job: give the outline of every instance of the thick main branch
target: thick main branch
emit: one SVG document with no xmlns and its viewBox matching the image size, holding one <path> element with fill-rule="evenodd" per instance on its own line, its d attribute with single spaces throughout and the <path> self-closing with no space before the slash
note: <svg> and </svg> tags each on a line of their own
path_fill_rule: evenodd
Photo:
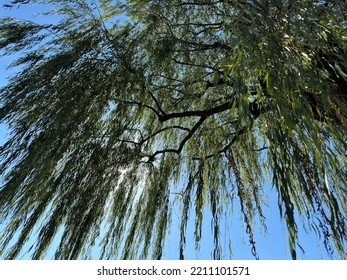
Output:
<svg viewBox="0 0 347 280">
<path fill-rule="evenodd" d="M 223 112 L 224 111 L 231 109 L 232 107 L 233 102 L 231 100 L 220 105 L 204 110 L 186 111 L 184 112 L 170 113 L 159 116 L 159 120 L 160 122 L 164 122 L 168 120 L 176 118 L 189 117 L 194 117 L 194 116 L 198 117 L 202 117 L 206 118 L 214 114 Z"/>
</svg>

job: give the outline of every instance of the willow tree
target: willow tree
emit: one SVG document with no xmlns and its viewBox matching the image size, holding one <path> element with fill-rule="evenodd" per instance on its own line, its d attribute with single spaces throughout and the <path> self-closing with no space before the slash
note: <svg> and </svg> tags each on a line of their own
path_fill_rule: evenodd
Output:
<svg viewBox="0 0 347 280">
<path fill-rule="evenodd" d="M 87 258 L 93 245 L 100 248 L 100 258 L 161 258 L 174 206 L 181 210 L 179 256 L 183 260 L 186 238 L 194 238 L 197 250 L 203 234 L 202 225 L 206 211 L 211 211 L 211 228 L 214 239 L 213 259 L 225 257 L 221 230 L 231 217 L 233 208 L 239 208 L 244 225 L 243 230 L 254 256 L 258 257 L 254 235 L 256 225 L 265 229 L 266 182 L 271 182 L 277 192 L 279 211 L 288 231 L 288 242 L 293 259 L 300 245 L 299 222 L 309 231 L 315 232 L 329 253 L 346 259 L 347 171 L 347 37 L 346 21 L 347 7 L 345 1 L 217 0 L 194 1 L 190 0 L 145 1 L 77 0 L 13 0 L 4 6 L 47 4 L 53 5 L 50 14 L 59 15 L 59 21 L 42 24 L 8 17 L 1 19 L 0 46 L 4 55 L 16 55 L 12 65 L 20 69 L 1 90 L 0 120 L 9 126 L 11 135 L 0 151 L 2 162 L 0 172 L 5 178 L 0 189 L 0 218 L 4 228 L 0 240 L 0 255 L 5 258 L 16 258 L 30 238 L 33 229 L 38 229 L 37 240 L 32 249 L 34 259 L 43 258 L 53 240 L 60 238 L 54 258 L 61 259 Z M 186 228 L 191 216 L 195 227 L 193 236 L 187 236 Z"/>
</svg>

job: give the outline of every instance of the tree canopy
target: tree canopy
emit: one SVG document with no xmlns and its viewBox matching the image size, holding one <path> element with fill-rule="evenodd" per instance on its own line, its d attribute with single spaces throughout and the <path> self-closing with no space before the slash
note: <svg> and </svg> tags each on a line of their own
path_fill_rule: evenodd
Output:
<svg viewBox="0 0 347 280">
<path fill-rule="evenodd" d="M 264 210 L 267 204 L 264 185 L 268 180 L 276 190 L 280 212 L 288 231 L 288 241 L 292 258 L 296 259 L 296 250 L 301 247 L 297 223 L 303 223 L 306 230 L 316 232 L 328 252 L 346 259 L 347 217 L 347 50 L 346 1 L 233 0 L 120 0 L 13 0 L 5 4 L 8 8 L 32 4 L 50 4 L 53 8 L 50 13 L 61 16 L 57 23 L 40 24 L 13 18 L 2 18 L 0 24 L 0 45 L 3 55 L 17 55 L 11 65 L 20 69 L 0 91 L 0 120 L 10 127 L 12 134 L 0 150 L 1 163 L 0 172 L 5 178 L 0 188 L 0 222 L 6 225 L 0 239 L 0 256 L 11 259 L 18 256 L 35 228 L 39 231 L 32 258 L 41 259 L 60 231 L 60 240 L 54 257 L 58 259 L 88 258 L 96 239 L 100 239 L 100 258 L 161 258 L 174 206 L 180 209 L 180 240 L 178 256 L 183 260 L 188 220 L 194 219 L 194 238 L 197 250 L 202 236 L 202 224 L 206 208 L 211 211 L 211 228 L 214 239 L 213 259 L 223 259 L 225 250 L 221 238 L 221 228 L 228 223 L 234 207 L 240 208 L 245 233 L 253 254 L 258 257 L 254 233 L 256 224 L 266 230 L 267 225 Z"/>
</svg>

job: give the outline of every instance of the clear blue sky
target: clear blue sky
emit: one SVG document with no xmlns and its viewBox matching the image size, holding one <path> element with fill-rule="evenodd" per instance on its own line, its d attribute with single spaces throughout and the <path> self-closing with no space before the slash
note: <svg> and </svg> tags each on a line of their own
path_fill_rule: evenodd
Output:
<svg viewBox="0 0 347 280">
<path fill-rule="evenodd" d="M 277 199 L 275 191 L 269 184 L 264 188 L 269 196 L 269 210 L 264 211 L 268 231 L 265 237 L 260 231 L 256 231 L 255 238 L 259 255 L 261 259 L 290 259 L 290 254 L 287 242 L 286 226 L 281 222 L 277 204 Z M 211 225 L 209 219 L 205 219 L 203 231 L 203 238 L 201 244 L 201 249 L 199 253 L 194 250 L 193 231 L 193 226 L 188 226 L 187 231 L 187 244 L 185 254 L 187 259 L 211 259 L 211 249 L 213 245 L 213 239 L 211 233 Z M 254 259 L 247 241 L 247 236 L 245 236 L 245 241 L 243 241 L 240 221 L 240 214 L 235 207 L 234 215 L 229 232 L 231 235 L 232 243 L 233 259 Z M 318 238 L 314 233 L 306 234 L 299 224 L 300 241 L 306 252 L 304 255 L 298 249 L 297 254 L 298 259 L 330 259 L 322 245 L 318 246 L 317 242 Z M 164 259 L 177 259 L 178 255 L 179 235 L 179 211 L 174 209 L 172 220 L 172 225 L 165 249 L 164 254 Z M 25 5 L 20 8 L 12 8 L 11 10 L 0 7 L 0 17 L 7 16 L 13 16 L 22 19 L 31 19 L 30 15 L 34 12 L 42 12 L 45 6 L 29 6 Z M 10 70 L 7 70 L 6 67 L 12 58 L 0 58 L 0 87 L 6 85 L 6 78 L 14 73 Z M 0 144 L 4 144 L 8 130 L 3 124 L 0 124 Z M 34 21 L 47 23 L 47 19 L 34 18 Z M 24 254 L 22 259 L 28 259 L 31 255 Z M 34 232 L 31 240 L 35 239 Z M 228 247 L 228 242 L 224 244 Z M 239 205 L 235 203 L 236 208 Z M 210 215 L 206 212 L 206 216 Z M 50 258 L 50 254 L 46 257 Z"/>
</svg>

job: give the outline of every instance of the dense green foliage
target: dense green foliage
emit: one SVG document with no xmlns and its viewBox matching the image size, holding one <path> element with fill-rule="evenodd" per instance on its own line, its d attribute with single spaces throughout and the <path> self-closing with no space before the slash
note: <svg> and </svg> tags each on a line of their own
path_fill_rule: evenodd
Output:
<svg viewBox="0 0 347 280">
<path fill-rule="evenodd" d="M 227 0 L 131 0 L 125 1 L 97 0 L 15 0 L 5 5 L 10 6 L 46 3 L 55 5 L 52 13 L 61 16 L 58 23 L 44 24 L 4 17 L 0 23 L 0 47 L 5 55 L 20 54 L 13 64 L 21 69 L 0 92 L 0 121 L 7 123 L 13 132 L 0 151 L 2 162 L 0 173 L 6 177 L 0 189 L 0 220 L 6 227 L 0 238 L 0 256 L 16 259 L 35 227 L 39 232 L 32 258 L 42 258 L 58 232 L 62 233 L 55 257 L 59 259 L 88 258 L 92 246 L 100 246 L 101 258 L 161 258 L 174 206 L 181 211 L 179 258 L 184 258 L 187 225 L 189 217 L 193 217 L 195 225 L 194 237 L 197 250 L 202 236 L 202 224 L 206 208 L 211 211 L 211 227 L 214 238 L 213 259 L 225 258 L 225 249 L 221 240 L 221 227 L 229 221 L 234 207 L 240 209 L 245 232 L 253 254 L 257 257 L 254 234 L 256 224 L 266 229 L 264 210 L 266 203 L 265 182 L 270 180 L 277 192 L 279 210 L 288 230 L 288 242 L 293 259 L 300 244 L 297 224 L 302 222 L 308 231 L 315 231 L 331 254 L 336 253 L 346 259 L 347 217 L 347 30 L 346 21 L 347 7 L 345 1 Z"/>
</svg>

